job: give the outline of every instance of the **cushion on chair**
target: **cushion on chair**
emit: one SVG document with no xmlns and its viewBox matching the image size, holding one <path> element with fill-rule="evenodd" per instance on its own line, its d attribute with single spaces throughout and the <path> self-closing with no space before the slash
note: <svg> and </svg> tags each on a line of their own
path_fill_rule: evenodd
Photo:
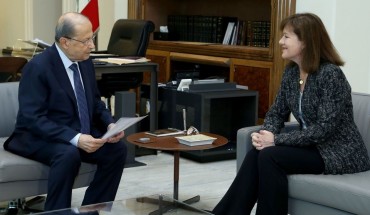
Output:
<svg viewBox="0 0 370 215">
<path fill-rule="evenodd" d="M 6 83 L 1 83 L 0 86 L 0 104 L 1 102 L 0 109 L 1 116 L 0 123 L 0 137 L 6 137 L 10 136 L 13 130 L 16 123 L 16 118 L 18 110 L 18 89 L 19 83 L 17 82 L 10 82 Z"/>
<path fill-rule="evenodd" d="M 335 175 L 293 175 L 289 176 L 289 196 L 292 198 L 298 199 L 309 202 L 327 206 L 350 212 L 356 214 L 363 214 L 364 211 L 370 211 L 370 171 L 353 174 Z"/>
<path fill-rule="evenodd" d="M 0 183 L 12 181 L 26 180 L 47 179 L 47 173 L 48 167 L 38 162 L 27 159 L 4 150 L 3 143 L 7 138 L 0 138 L 1 145 L 0 152 Z"/>
<path fill-rule="evenodd" d="M 41 163 L 19 156 L 9 152 L 3 149 L 3 143 L 7 138 L 0 138 L 0 183 L 15 181 L 26 181 L 46 179 L 48 178 L 49 167 Z M 79 174 L 82 174 L 96 171 L 96 167 L 97 166 L 85 163 L 82 163 Z"/>
<path fill-rule="evenodd" d="M 369 94 L 353 92 L 352 95 L 353 110 L 354 116 L 354 120 L 359 130 L 364 141 L 366 147 L 367 147 L 368 154 L 370 157 L 370 134 L 369 130 L 370 126 L 370 98 Z"/>
</svg>

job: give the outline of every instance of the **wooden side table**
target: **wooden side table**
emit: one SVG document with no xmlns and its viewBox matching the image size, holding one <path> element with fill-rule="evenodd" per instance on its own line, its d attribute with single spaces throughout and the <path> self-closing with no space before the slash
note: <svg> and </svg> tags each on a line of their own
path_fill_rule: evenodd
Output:
<svg viewBox="0 0 370 215">
<path fill-rule="evenodd" d="M 228 143 L 228 141 L 225 137 L 218 135 L 210 133 L 202 132 L 202 134 L 213 137 L 217 138 L 213 143 L 208 145 L 194 146 L 189 146 L 179 143 L 175 136 L 156 137 L 149 135 L 144 132 L 139 132 L 141 133 L 136 133 L 128 136 L 127 141 L 138 146 L 153 149 L 168 151 L 172 151 L 174 156 L 174 177 L 173 184 L 174 182 L 173 197 L 176 200 L 178 200 L 178 196 L 179 190 L 178 191 L 179 179 L 179 159 L 181 151 L 204 150 L 219 147 Z M 200 196 L 198 195 L 194 197 L 184 201 L 184 203 L 189 204 L 200 201 Z M 138 140 L 141 138 L 151 138 L 148 142 L 144 143 Z"/>
<path fill-rule="evenodd" d="M 236 142 L 237 132 L 239 128 L 247 127 L 256 125 L 258 108 L 258 92 L 251 90 L 244 90 L 240 89 L 219 91 L 201 91 L 197 92 L 179 91 L 175 88 L 171 87 L 158 87 L 158 103 L 161 108 L 158 109 L 158 128 L 183 128 L 183 114 L 182 110 L 185 109 L 187 113 L 186 124 L 196 127 L 199 131 L 219 134 L 227 138 L 230 142 L 224 146 L 211 150 L 197 150 L 185 151 L 181 153 L 181 157 L 186 158 L 200 162 L 207 162 L 236 158 Z M 142 101 L 141 113 L 145 113 L 145 100 L 149 98 L 149 86 L 142 85 L 143 94 L 141 95 Z"/>
</svg>

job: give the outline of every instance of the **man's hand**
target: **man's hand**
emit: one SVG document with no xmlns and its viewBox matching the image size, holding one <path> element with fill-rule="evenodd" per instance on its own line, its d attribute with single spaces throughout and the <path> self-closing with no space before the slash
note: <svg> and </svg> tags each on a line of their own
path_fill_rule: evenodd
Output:
<svg viewBox="0 0 370 215">
<path fill-rule="evenodd" d="M 100 139 L 96 139 L 90 135 L 82 134 L 81 135 L 79 138 L 77 146 L 88 153 L 92 153 L 94 152 L 104 145 L 104 143 L 108 140 Z"/>
<path fill-rule="evenodd" d="M 253 146 L 258 150 L 261 150 L 266 147 L 275 146 L 274 141 L 274 134 L 271 132 L 266 130 L 262 130 L 258 132 L 254 132 L 251 134 L 252 142 Z"/>
<path fill-rule="evenodd" d="M 114 136 L 107 139 L 107 142 L 111 143 L 115 143 L 119 141 L 123 138 L 125 134 L 124 135 L 124 131 L 120 132 Z M 116 124 L 113 123 L 109 124 L 108 129 L 108 130 L 113 128 L 115 125 Z"/>
</svg>

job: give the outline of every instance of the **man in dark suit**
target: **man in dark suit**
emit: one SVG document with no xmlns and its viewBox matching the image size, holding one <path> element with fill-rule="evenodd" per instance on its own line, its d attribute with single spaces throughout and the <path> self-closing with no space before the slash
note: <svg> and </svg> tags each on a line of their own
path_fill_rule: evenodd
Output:
<svg viewBox="0 0 370 215">
<path fill-rule="evenodd" d="M 97 164 L 98 168 L 93 180 L 87 189 L 82 204 L 85 205 L 114 200 L 119 185 L 126 159 L 127 149 L 121 139 L 124 135 L 124 131 L 109 139 L 99 139 L 104 133 L 115 125 L 111 114 L 102 101 L 96 85 L 94 66 L 89 56 L 92 49 L 94 49 L 92 26 L 88 18 L 78 13 L 67 13 L 62 15 L 58 21 L 55 31 L 55 42 L 52 46 L 36 56 L 25 65 L 19 87 L 19 110 L 15 130 L 4 146 L 7 150 L 25 157 L 44 163 L 50 167 L 47 198 L 45 204 L 45 210 L 52 210 L 70 207 L 73 183 L 78 172 L 82 161 Z"/>
</svg>

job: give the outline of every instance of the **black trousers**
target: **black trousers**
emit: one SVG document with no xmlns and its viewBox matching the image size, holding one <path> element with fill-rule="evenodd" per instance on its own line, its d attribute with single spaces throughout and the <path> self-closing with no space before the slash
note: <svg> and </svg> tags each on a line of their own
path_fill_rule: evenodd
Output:
<svg viewBox="0 0 370 215">
<path fill-rule="evenodd" d="M 88 153 L 70 144 L 58 143 L 51 143 L 30 156 L 30 158 L 38 161 L 50 166 L 48 182 L 48 189 L 47 196 L 44 208 L 45 211 L 71 207 L 72 188 L 82 162 L 97 164 L 97 171 L 92 182 L 90 184 L 86 191 L 82 204 L 83 205 L 112 201 L 114 200 L 121 178 L 126 160 L 127 148 L 125 144 L 121 141 L 116 143 L 107 143 L 95 152 L 93 153 Z"/>
<path fill-rule="evenodd" d="M 321 174 L 324 170 L 324 163 L 318 151 L 315 147 L 300 147 L 278 146 L 272 146 L 259 151 L 255 149 L 249 151 L 236 177 L 228 190 L 224 196 L 214 209 L 213 213 L 217 215 L 244 215 L 249 214 L 258 200 L 256 215 L 287 215 L 288 205 L 288 186 L 287 175 L 292 174 Z"/>
</svg>

